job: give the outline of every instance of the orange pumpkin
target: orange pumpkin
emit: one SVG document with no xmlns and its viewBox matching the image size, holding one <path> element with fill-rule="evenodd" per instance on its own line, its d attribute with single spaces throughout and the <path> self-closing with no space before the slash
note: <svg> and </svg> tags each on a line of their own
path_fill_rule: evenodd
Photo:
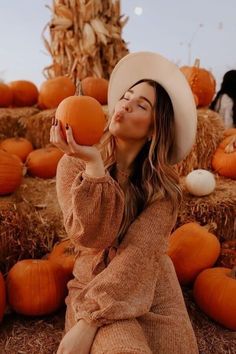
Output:
<svg viewBox="0 0 236 354">
<path fill-rule="evenodd" d="M 45 147 L 47 148 L 42 148 L 33 150 L 28 156 L 25 164 L 27 168 L 28 173 L 32 176 L 46 179 L 55 177 L 56 173 L 57 165 L 60 159 L 63 155 L 64 153 L 59 149 L 55 147 Z"/>
<path fill-rule="evenodd" d="M 5 282 L 2 274 L 0 271 L 0 323 L 2 320 L 5 312 L 6 306 L 6 291 Z"/>
<path fill-rule="evenodd" d="M 73 82 L 69 77 L 63 76 L 58 76 L 58 77 L 44 81 L 40 87 L 39 94 L 38 103 L 40 108 L 44 109 L 48 109 L 57 108 L 60 102 L 67 97 L 74 95 L 75 93 L 76 88 Z"/>
<path fill-rule="evenodd" d="M 62 131 L 65 137 L 65 127 L 67 123 L 72 129 L 74 138 L 77 143 L 83 145 L 92 145 L 98 143 L 103 133 L 105 127 L 106 121 L 105 115 L 101 105 L 97 100 L 91 97 L 87 96 L 71 96 L 62 101 L 58 107 L 56 111 L 55 118 L 62 122 Z"/>
<path fill-rule="evenodd" d="M 12 138 L 8 138 L 3 140 L 0 144 L 0 148 L 5 151 L 11 154 L 17 155 L 21 160 L 24 163 L 28 155 L 33 149 L 33 147 L 31 143 L 28 139 L 20 137 L 14 137 Z"/>
<path fill-rule="evenodd" d="M 228 268 L 234 268 L 232 267 L 236 266 L 236 240 L 231 240 L 223 242 L 222 242 L 221 246 L 221 250 L 220 255 L 217 261 L 217 265 Z"/>
<path fill-rule="evenodd" d="M 228 328 L 235 331 L 236 329 L 236 268 L 232 270 L 227 268 L 221 267 L 216 267 L 207 269 L 200 273 L 196 279 L 194 284 L 193 293 L 194 298 L 199 307 L 211 318 Z"/>
<path fill-rule="evenodd" d="M 6 282 L 8 299 L 9 303 L 13 310 L 20 314 L 32 316 L 38 316 L 50 314 L 58 309 L 63 305 L 66 294 L 66 286 L 65 279 L 60 267 L 47 260 L 26 259 L 17 262 L 10 270 L 7 276 Z"/>
<path fill-rule="evenodd" d="M 201 107 L 208 106 L 211 102 L 215 93 L 216 86 L 216 82 L 214 77 L 211 72 L 203 68 L 200 68 L 200 60 L 196 59 L 194 66 L 184 66 L 180 68 L 180 69 L 185 76 L 187 80 L 188 81 L 193 93 L 197 96 L 198 100 L 198 106 Z"/>
<path fill-rule="evenodd" d="M 212 161 L 212 167 L 218 174 L 232 179 L 236 179 L 236 135 L 232 135 L 225 138 L 220 144 L 216 150 L 213 156 Z"/>
<path fill-rule="evenodd" d="M 17 107 L 30 106 L 31 106 L 37 103 L 38 99 L 38 90 L 36 86 L 33 82 L 25 80 L 16 80 L 18 81 L 13 81 L 9 83 L 9 85 L 12 91 L 13 95 L 13 105 Z"/>
<path fill-rule="evenodd" d="M 0 107 L 9 107 L 12 103 L 13 98 L 13 94 L 12 91 L 8 85 L 2 82 L 0 82 Z"/>
<path fill-rule="evenodd" d="M 99 104 L 105 105 L 107 104 L 108 86 L 108 80 L 104 79 L 105 78 L 89 77 L 85 77 L 81 82 L 81 86 L 83 95 L 88 96 L 90 96 L 96 99 L 101 103 Z"/>
<path fill-rule="evenodd" d="M 68 280 L 72 278 L 72 273 L 75 261 L 76 252 L 70 240 L 66 239 L 67 240 L 64 240 L 59 243 L 55 244 L 52 250 L 49 254 L 48 259 L 52 262 L 57 264 L 61 266 Z"/>
<path fill-rule="evenodd" d="M 13 155 L 10 154 L 2 150 L 0 150 L 0 195 L 6 195 L 15 191 L 20 185 L 22 180 L 23 172 L 23 165 L 19 158 L 17 156 Z"/>
<path fill-rule="evenodd" d="M 187 284 L 193 282 L 196 277 L 201 271 L 214 265 L 220 253 L 220 243 L 216 236 L 208 231 L 207 229 L 194 222 L 190 222 L 183 225 L 174 231 L 171 235 L 169 240 L 168 253 L 172 260 L 175 268 L 178 279 L 181 284 Z"/>
</svg>

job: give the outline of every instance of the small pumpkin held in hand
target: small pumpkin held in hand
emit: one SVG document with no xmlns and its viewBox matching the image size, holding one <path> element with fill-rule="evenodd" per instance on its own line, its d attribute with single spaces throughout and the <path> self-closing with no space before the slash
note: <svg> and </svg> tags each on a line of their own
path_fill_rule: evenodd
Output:
<svg viewBox="0 0 236 354">
<path fill-rule="evenodd" d="M 23 174 L 23 164 L 19 158 L 19 157 L 8 153 L 2 150 L 0 150 L 0 195 L 6 195 L 11 193 L 15 191 L 20 185 L 22 180 Z"/>
<path fill-rule="evenodd" d="M 185 185 L 189 193 L 190 193 L 195 196 L 203 196 L 211 194 L 214 191 L 216 184 L 214 175 L 210 172 L 206 170 L 202 169 L 198 169 L 191 172 L 186 176 L 185 181 Z"/>
<path fill-rule="evenodd" d="M 81 82 L 81 86 L 83 95 L 88 96 L 90 96 L 96 99 L 101 103 L 99 104 L 105 105 L 107 104 L 108 86 L 108 80 L 107 80 L 103 78 L 89 77 L 85 77 Z"/>
<path fill-rule="evenodd" d="M 14 137 L 12 138 L 8 138 L 3 140 L 0 144 L 0 148 L 7 152 L 11 154 L 17 155 L 21 160 L 24 163 L 28 155 L 32 150 L 33 152 L 33 147 L 31 142 L 25 138 L 21 137 Z"/>
<path fill-rule="evenodd" d="M 194 222 L 193 222 L 182 225 L 171 234 L 169 241 L 168 254 L 172 260 L 179 282 L 184 285 L 193 282 L 196 277 L 201 271 L 214 265 L 220 253 L 220 243 L 216 236 L 208 231 L 207 229 Z"/>
<path fill-rule="evenodd" d="M 232 270 L 228 268 L 218 267 L 213 267 L 215 268 L 206 269 L 198 275 L 194 283 L 193 291 L 193 295 L 196 302 L 200 309 L 205 312 L 208 316 L 224 326 L 236 332 L 236 267 Z"/>
<path fill-rule="evenodd" d="M 59 105 L 56 111 L 55 118 L 62 122 L 62 132 L 66 138 L 65 127 L 67 123 L 72 129 L 73 135 L 76 142 L 81 145 L 85 145 L 89 146 L 98 143 L 103 133 L 105 127 L 106 121 L 105 115 L 102 108 L 101 104 L 97 100 L 92 97 L 86 96 L 72 96 L 63 100 Z"/>
<path fill-rule="evenodd" d="M 52 146 L 53 147 L 49 147 L 38 149 L 33 150 L 28 156 L 25 164 L 27 168 L 27 172 L 32 176 L 46 179 L 55 177 L 58 163 L 60 159 L 63 155 L 64 154 L 61 150 L 57 148 Z"/>
<path fill-rule="evenodd" d="M 66 294 L 66 284 L 64 275 L 61 271 L 61 267 L 47 260 L 28 259 L 17 262 L 10 270 L 7 276 L 6 282 L 7 288 L 7 292 L 9 304 L 14 311 L 21 314 L 31 316 L 38 316 L 50 314 L 58 309 L 63 305 Z"/>
</svg>

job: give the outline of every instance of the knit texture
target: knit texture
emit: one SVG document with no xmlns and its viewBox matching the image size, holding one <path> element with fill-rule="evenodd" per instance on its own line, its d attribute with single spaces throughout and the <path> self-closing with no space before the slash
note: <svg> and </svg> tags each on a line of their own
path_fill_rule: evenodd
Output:
<svg viewBox="0 0 236 354">
<path fill-rule="evenodd" d="M 90 177 L 84 173 L 84 164 L 75 158 L 64 155 L 59 163 L 57 171 L 57 190 L 58 200 L 63 213 L 65 229 L 78 250 L 73 273 L 75 277 L 68 284 L 69 293 L 66 299 L 67 308 L 65 330 L 66 332 L 79 320 L 83 318 L 88 322 L 99 327 L 91 349 L 91 354 L 113 353 L 120 354 L 126 353 L 183 354 L 198 354 L 196 338 L 187 311 L 172 261 L 166 254 L 169 235 L 176 221 L 172 214 L 170 201 L 164 200 L 154 202 L 143 211 L 129 227 L 120 245 L 116 239 L 122 220 L 124 209 L 124 193 L 118 182 L 111 177 L 108 172 L 104 177 Z"/>
</svg>

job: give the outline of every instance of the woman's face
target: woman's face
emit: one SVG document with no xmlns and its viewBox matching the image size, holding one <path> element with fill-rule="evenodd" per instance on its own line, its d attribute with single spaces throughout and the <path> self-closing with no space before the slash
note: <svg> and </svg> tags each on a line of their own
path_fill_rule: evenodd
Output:
<svg viewBox="0 0 236 354">
<path fill-rule="evenodd" d="M 143 82 L 136 85 L 127 91 L 121 99 L 116 104 L 114 113 L 109 126 L 109 130 L 111 134 L 118 138 L 125 140 L 142 140 L 147 138 L 150 133 L 152 124 L 153 114 L 153 109 L 155 102 L 155 89 L 146 82 Z"/>
</svg>

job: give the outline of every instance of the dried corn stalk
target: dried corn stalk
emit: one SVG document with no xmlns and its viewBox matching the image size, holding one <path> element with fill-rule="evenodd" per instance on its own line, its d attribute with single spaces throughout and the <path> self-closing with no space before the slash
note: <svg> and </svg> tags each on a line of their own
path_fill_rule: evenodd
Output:
<svg viewBox="0 0 236 354">
<path fill-rule="evenodd" d="M 122 28 L 126 24 L 128 17 L 123 18 L 120 14 L 120 0 L 53 0 L 52 15 L 52 19 L 46 26 L 43 32 L 43 38 L 46 48 L 52 56 L 53 64 L 43 70 L 45 77 L 50 78 L 62 75 L 69 75 L 75 83 L 88 76 L 103 77 L 109 79 L 110 74 L 116 64 L 128 51 L 126 44 L 121 36 Z M 45 35 L 45 30 L 49 29 L 50 35 L 50 44 Z"/>
</svg>

